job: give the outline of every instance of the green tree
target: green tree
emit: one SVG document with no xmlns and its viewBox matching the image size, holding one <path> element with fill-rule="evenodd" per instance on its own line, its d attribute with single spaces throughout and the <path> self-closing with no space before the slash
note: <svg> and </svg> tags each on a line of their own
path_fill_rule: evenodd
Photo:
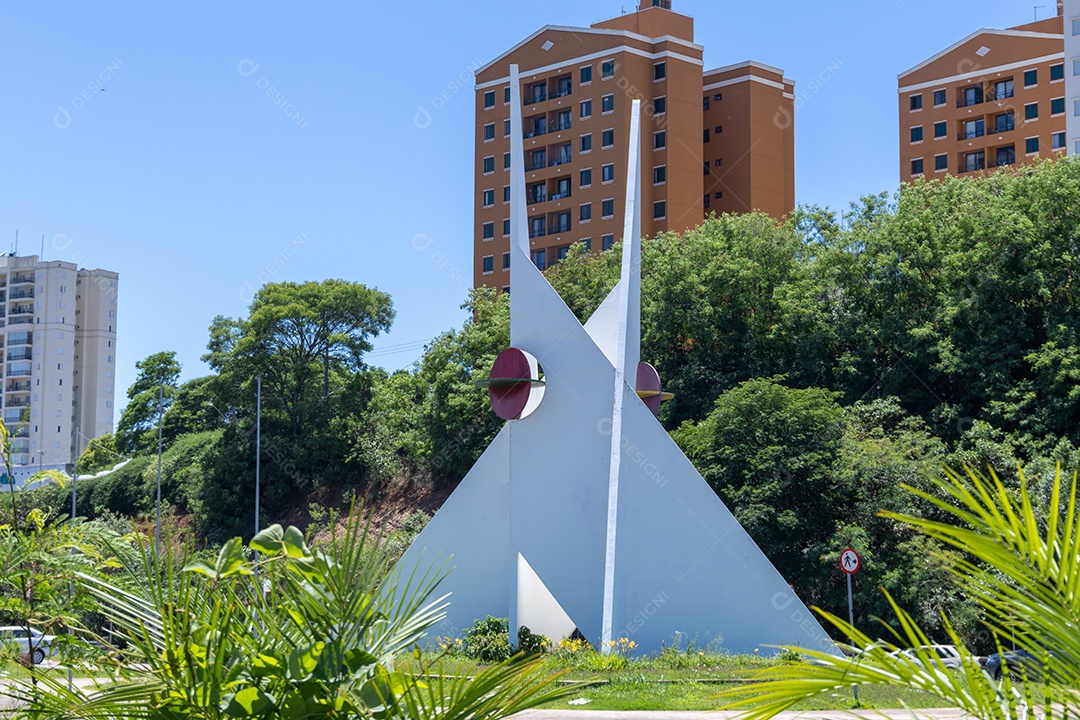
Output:
<svg viewBox="0 0 1080 720">
<path fill-rule="evenodd" d="M 162 351 L 135 363 L 139 372 L 135 381 L 127 391 L 128 402 L 117 424 L 115 443 L 117 450 L 128 455 L 149 452 L 157 445 L 157 427 L 160 415 L 168 409 L 177 387 L 181 368 L 172 351 Z"/>
<path fill-rule="evenodd" d="M 209 352 L 203 358 L 220 376 L 221 387 L 250 389 L 254 376 L 261 376 L 268 410 L 282 412 L 292 435 L 299 435 L 306 422 L 321 412 L 320 403 L 332 395 L 332 381 L 338 373 L 356 373 L 364 369 L 363 356 L 371 347 L 370 339 L 389 328 L 395 314 L 388 295 L 360 284 L 337 280 L 326 280 L 321 282 L 267 284 L 258 290 L 246 320 L 234 320 L 218 317 L 212 322 Z"/>
<path fill-rule="evenodd" d="M 111 468 L 124 459 L 117 451 L 112 433 L 107 433 L 90 441 L 85 449 L 78 459 L 78 470 L 80 474 L 95 474 L 100 471 Z"/>
</svg>

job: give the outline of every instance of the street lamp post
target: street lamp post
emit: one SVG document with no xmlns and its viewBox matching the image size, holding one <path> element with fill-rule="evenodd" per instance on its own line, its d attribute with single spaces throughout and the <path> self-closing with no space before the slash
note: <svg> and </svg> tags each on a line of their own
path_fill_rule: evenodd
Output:
<svg viewBox="0 0 1080 720">
<path fill-rule="evenodd" d="M 160 529 L 161 519 L 161 479 L 162 457 L 162 437 L 163 415 L 163 383 L 159 385 L 159 409 L 158 436 L 157 480 L 156 503 L 155 540 L 155 559 L 159 552 Z"/>
</svg>

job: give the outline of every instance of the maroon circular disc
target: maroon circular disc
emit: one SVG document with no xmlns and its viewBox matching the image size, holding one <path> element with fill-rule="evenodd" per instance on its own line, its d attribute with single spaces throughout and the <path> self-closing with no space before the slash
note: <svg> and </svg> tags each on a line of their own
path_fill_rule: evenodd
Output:
<svg viewBox="0 0 1080 720">
<path fill-rule="evenodd" d="M 532 383 L 531 370 L 529 361 L 524 352 L 516 348 L 508 348 L 499 353 L 492 367 L 489 383 L 489 397 L 492 408 L 501 419 L 510 420 L 519 418 L 524 410 L 529 399 Z"/>
<path fill-rule="evenodd" d="M 660 378 L 657 370 L 649 363 L 643 361 L 638 363 L 636 378 L 636 390 L 644 403 L 654 415 L 658 417 L 662 399 Z"/>
</svg>

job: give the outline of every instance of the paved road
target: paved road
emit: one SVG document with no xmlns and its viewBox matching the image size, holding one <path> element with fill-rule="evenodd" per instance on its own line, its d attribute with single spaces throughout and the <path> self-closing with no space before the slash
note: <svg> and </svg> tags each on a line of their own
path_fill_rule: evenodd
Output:
<svg viewBox="0 0 1080 720">
<path fill-rule="evenodd" d="M 514 716 L 518 720 L 736 720 L 740 713 L 728 711 L 611 711 L 546 709 L 525 711 Z M 914 717 L 930 720 L 960 720 L 965 717 L 963 711 L 957 708 L 910 710 L 903 709 L 848 711 L 839 710 L 823 711 L 787 711 L 776 716 L 777 720 L 880 720 L 885 717 L 891 720 L 910 720 Z"/>
</svg>

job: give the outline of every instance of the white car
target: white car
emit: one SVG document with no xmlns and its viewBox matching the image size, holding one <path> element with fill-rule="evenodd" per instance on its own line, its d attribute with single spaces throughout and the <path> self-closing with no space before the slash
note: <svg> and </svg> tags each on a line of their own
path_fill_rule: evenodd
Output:
<svg viewBox="0 0 1080 720">
<path fill-rule="evenodd" d="M 30 637 L 28 642 L 27 633 L 27 628 L 20 626 L 0 626 L 0 644 L 17 648 L 20 655 L 30 654 L 30 646 L 34 647 L 31 657 L 33 664 L 39 664 L 48 656 L 54 654 L 55 650 L 52 646 L 52 642 L 56 637 L 52 635 L 45 635 L 33 627 L 29 628 Z"/>
<path fill-rule="evenodd" d="M 935 654 L 939 657 L 946 668 L 959 668 L 962 663 L 961 657 L 955 646 L 949 645 L 931 645 L 914 649 L 895 651 L 889 654 L 896 656 L 901 655 L 918 662 L 917 650 L 921 650 L 931 655 Z"/>
</svg>

